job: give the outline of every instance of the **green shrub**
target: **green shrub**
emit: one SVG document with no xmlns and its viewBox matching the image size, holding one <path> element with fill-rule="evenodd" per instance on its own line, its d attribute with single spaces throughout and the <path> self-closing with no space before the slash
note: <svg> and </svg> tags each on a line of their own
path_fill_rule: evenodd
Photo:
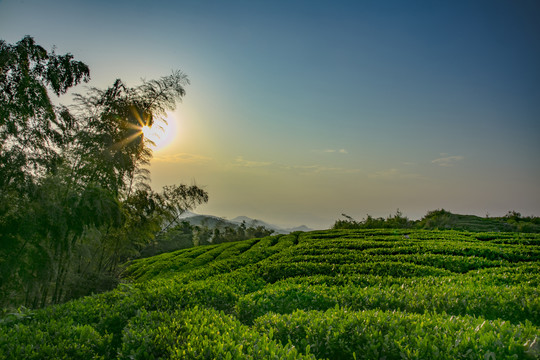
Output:
<svg viewBox="0 0 540 360">
<path fill-rule="evenodd" d="M 314 356 L 299 354 L 295 348 L 287 344 L 283 345 L 273 341 L 269 335 L 259 333 L 242 324 L 232 317 L 215 310 L 195 307 L 184 311 L 164 312 L 151 312 L 141 311 L 130 323 L 125 329 L 122 347 L 118 359 L 314 359 Z"/>
<path fill-rule="evenodd" d="M 405 311 L 423 314 L 427 312 L 446 313 L 453 315 L 467 315 L 481 316 L 488 319 L 503 319 L 516 323 L 528 321 L 535 325 L 540 326 L 540 291 L 536 287 L 518 286 L 498 286 L 479 284 L 472 281 L 463 281 L 447 278 L 441 281 L 434 278 L 426 282 L 401 278 L 402 283 L 393 285 L 361 287 L 353 285 L 343 286 L 329 286 L 325 284 L 308 284 L 296 281 L 282 281 L 241 297 L 236 304 L 236 313 L 242 322 L 249 324 L 258 317 L 270 312 L 282 314 L 291 313 L 297 309 L 308 310 L 326 310 L 337 305 L 353 310 L 375 309 Z"/>
<path fill-rule="evenodd" d="M 38 360 L 47 359 L 107 359 L 113 335 L 107 334 L 101 334 L 89 325 L 79 325 L 69 319 L 61 318 L 37 323 L 17 324 L 12 327 L 2 329 L 0 337 L 0 359 L 34 359 Z"/>
<path fill-rule="evenodd" d="M 279 284 L 273 286 L 269 286 L 263 289 L 240 298 L 236 306 L 236 312 L 239 319 L 244 323 L 251 324 L 254 319 L 269 312 L 284 313 L 290 313 L 298 309 L 309 310 L 313 309 L 318 310 L 325 310 L 338 304 L 338 289 L 334 287 L 330 288 L 323 285 Z"/>
<path fill-rule="evenodd" d="M 517 325 L 502 321 L 489 321 L 468 316 L 459 317 L 429 313 L 422 315 L 395 311 L 391 312 L 376 310 L 353 312 L 344 309 L 334 308 L 324 312 L 299 310 L 291 314 L 283 315 L 269 313 L 257 319 L 253 327 L 263 334 L 270 334 L 283 344 L 291 343 L 299 349 L 308 349 L 318 358 L 345 359 L 485 359 L 534 358 L 540 356 L 540 350 L 537 346 L 539 329 L 529 323 Z"/>
</svg>

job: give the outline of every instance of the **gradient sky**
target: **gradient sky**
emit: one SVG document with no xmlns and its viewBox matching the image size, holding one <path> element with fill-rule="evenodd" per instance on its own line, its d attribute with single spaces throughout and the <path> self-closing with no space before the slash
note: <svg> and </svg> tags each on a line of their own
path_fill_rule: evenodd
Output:
<svg viewBox="0 0 540 360">
<path fill-rule="evenodd" d="M 191 78 L 186 97 L 169 119 L 177 135 L 172 145 L 155 152 L 151 168 L 153 188 L 174 183 L 197 183 L 209 192 L 210 202 L 195 211 L 229 218 L 244 215 L 283 225 L 307 225 L 314 228 L 329 228 L 342 212 L 361 220 L 365 215 L 384 216 L 399 210 L 415 220 L 430 210 L 443 208 L 452 212 L 500 216 L 512 209 L 526 215 L 540 215 L 540 2 L 534 0 L 436 1 L 270 1 L 74 0 L 0 0 L 0 38 L 12 44 L 28 34 L 49 51 L 54 45 L 58 53 L 70 52 L 90 66 L 92 80 L 87 86 L 107 87 L 118 77 L 131 86 L 139 85 L 141 78 L 153 79 L 180 69 Z M 74 90 L 84 93 L 84 85 Z"/>
</svg>

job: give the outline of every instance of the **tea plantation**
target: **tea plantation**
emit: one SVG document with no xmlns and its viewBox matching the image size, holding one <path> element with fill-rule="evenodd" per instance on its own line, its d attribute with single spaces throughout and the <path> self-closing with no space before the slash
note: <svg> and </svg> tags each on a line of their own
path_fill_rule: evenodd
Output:
<svg viewBox="0 0 540 360">
<path fill-rule="evenodd" d="M 333 359 L 540 359 L 540 234 L 479 233 L 448 231 L 334 230 L 284 235 L 192 248 L 134 261 L 125 268 L 126 282 L 113 291 L 36 311 L 23 311 L 3 317 L 0 324 L 0 359 Z"/>
</svg>

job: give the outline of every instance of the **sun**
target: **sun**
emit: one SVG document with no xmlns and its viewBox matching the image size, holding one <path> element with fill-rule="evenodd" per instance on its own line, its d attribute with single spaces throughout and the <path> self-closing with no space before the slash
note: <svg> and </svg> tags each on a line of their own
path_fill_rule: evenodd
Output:
<svg viewBox="0 0 540 360">
<path fill-rule="evenodd" d="M 144 125 L 141 129 L 141 131 L 143 134 L 145 138 L 147 138 L 151 135 L 152 131 L 152 128 L 150 126 Z"/>
<path fill-rule="evenodd" d="M 144 137 L 154 143 L 150 147 L 155 151 L 163 150 L 167 147 L 172 144 L 177 136 L 177 121 L 170 113 L 165 120 L 157 121 L 151 126 L 144 125 L 140 129 Z"/>
</svg>

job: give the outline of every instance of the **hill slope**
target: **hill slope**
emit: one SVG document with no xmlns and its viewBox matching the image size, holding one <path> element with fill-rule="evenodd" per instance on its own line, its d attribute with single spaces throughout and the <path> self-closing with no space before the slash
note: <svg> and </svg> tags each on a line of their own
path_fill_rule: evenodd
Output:
<svg viewBox="0 0 540 360">
<path fill-rule="evenodd" d="M 540 236 L 535 234 L 489 233 L 465 233 L 453 231 L 335 230 L 272 236 L 266 238 L 187 249 L 135 261 L 126 268 L 125 276 L 133 282 L 120 286 L 117 290 L 34 312 L 23 312 L 5 317 L 0 325 L 0 358 L 29 359 L 66 358 L 106 358 L 135 359 L 167 358 L 198 359 L 282 358 L 379 359 L 532 358 L 540 358 Z"/>
</svg>

